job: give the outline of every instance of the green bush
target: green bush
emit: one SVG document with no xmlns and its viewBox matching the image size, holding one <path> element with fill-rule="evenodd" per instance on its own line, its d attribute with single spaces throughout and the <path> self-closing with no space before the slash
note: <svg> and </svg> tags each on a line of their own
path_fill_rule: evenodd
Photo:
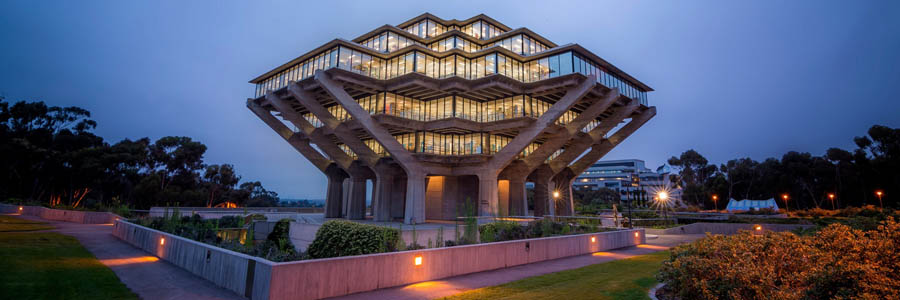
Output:
<svg viewBox="0 0 900 300">
<path fill-rule="evenodd" d="M 308 249 L 309 256 L 313 258 L 324 258 L 379 253 L 396 251 L 398 242 L 400 238 L 400 233 L 399 229 L 357 223 L 339 220 L 332 220 L 324 223 L 319 229 L 314 240 Z"/>
</svg>

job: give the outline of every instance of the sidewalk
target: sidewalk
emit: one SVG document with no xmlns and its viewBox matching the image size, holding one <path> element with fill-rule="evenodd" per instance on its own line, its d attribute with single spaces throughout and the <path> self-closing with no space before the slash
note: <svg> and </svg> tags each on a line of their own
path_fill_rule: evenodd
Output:
<svg viewBox="0 0 900 300">
<path fill-rule="evenodd" d="M 212 299 L 246 299 L 230 291 L 220 288 L 209 282 L 184 270 L 159 259 L 114 237 L 111 233 L 112 224 L 81 224 L 46 220 L 32 216 L 14 215 L 19 218 L 49 223 L 57 228 L 46 232 L 56 232 L 74 237 L 89 251 L 112 270 L 126 286 L 143 299 L 189 299 L 193 300 Z"/>
<path fill-rule="evenodd" d="M 333 298 L 331 299 L 388 299 L 392 300 L 409 299 L 432 299 L 450 296 L 459 293 L 474 289 L 502 284 L 530 277 L 567 270 L 610 261 L 661 251 L 680 244 L 694 241 L 706 235 L 661 235 L 656 238 L 647 240 L 647 244 L 626 248 L 541 262 L 501 269 L 447 278 L 440 280 L 423 282 Z"/>
</svg>

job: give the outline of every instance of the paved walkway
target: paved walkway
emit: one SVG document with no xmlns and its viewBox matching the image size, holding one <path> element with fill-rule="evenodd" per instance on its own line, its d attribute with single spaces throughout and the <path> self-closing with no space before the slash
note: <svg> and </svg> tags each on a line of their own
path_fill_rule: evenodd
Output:
<svg viewBox="0 0 900 300">
<path fill-rule="evenodd" d="M 59 233 L 75 237 L 88 250 L 115 273 L 124 284 L 143 299 L 189 299 L 193 300 L 208 299 L 246 299 L 234 293 L 218 287 L 211 283 L 184 270 L 159 259 L 114 237 L 111 233 L 112 225 L 82 224 L 47 220 L 32 216 L 15 216 L 24 219 L 44 222 L 54 225 L 56 229 L 46 231 Z"/>
<path fill-rule="evenodd" d="M 610 261 L 661 251 L 680 244 L 691 242 L 706 235 L 661 235 L 656 238 L 647 240 L 647 244 L 626 248 L 535 263 L 513 267 L 464 275 L 433 281 L 424 282 L 360 293 L 334 298 L 335 299 L 430 299 L 445 297 L 470 290 L 484 287 L 497 285 L 530 277 L 567 270 Z"/>
</svg>

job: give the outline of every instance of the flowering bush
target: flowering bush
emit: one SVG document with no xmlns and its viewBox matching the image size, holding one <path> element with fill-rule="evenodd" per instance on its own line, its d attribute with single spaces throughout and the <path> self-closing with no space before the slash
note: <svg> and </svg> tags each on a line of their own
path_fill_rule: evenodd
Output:
<svg viewBox="0 0 900 300">
<path fill-rule="evenodd" d="M 758 235 L 746 232 L 731 236 L 712 235 L 693 243 L 673 248 L 670 259 L 663 264 L 657 279 L 664 282 L 683 299 L 900 299 L 900 223 L 889 217 L 874 230 L 862 231 L 840 224 L 832 224 L 814 235 L 800 236 L 787 232 Z"/>
</svg>

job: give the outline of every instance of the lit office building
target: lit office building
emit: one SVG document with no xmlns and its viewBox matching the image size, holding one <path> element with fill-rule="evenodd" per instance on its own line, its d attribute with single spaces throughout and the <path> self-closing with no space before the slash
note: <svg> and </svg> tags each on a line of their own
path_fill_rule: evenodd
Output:
<svg viewBox="0 0 900 300">
<path fill-rule="evenodd" d="M 531 181 L 536 188 L 533 215 L 572 215 L 571 182 L 583 171 L 655 115 L 655 107 L 648 106 L 647 93 L 652 89 L 577 44 L 558 45 L 525 28 L 512 29 L 482 14 L 466 20 L 443 20 L 427 13 L 396 26 L 385 25 L 350 41 L 336 39 L 250 81 L 255 85 L 255 94 L 246 104 L 260 118 L 328 177 L 326 201 L 326 217 L 366 218 L 366 194 L 372 193 L 372 217 L 379 221 L 402 219 L 407 223 L 419 223 L 434 219 L 452 220 L 464 214 L 459 209 L 469 200 L 479 215 L 529 215 L 524 184 Z M 366 191 L 368 181 L 375 191 Z"/>
<path fill-rule="evenodd" d="M 667 165 L 662 165 L 654 171 L 646 167 L 644 160 L 632 159 L 614 160 L 598 161 L 589 167 L 577 177 L 574 183 L 574 188 L 597 190 L 603 188 L 611 189 L 619 192 L 621 201 L 635 200 L 644 203 L 652 200 L 655 193 L 665 190 L 672 200 L 680 200 L 682 191 L 670 182 L 671 168 Z"/>
</svg>

